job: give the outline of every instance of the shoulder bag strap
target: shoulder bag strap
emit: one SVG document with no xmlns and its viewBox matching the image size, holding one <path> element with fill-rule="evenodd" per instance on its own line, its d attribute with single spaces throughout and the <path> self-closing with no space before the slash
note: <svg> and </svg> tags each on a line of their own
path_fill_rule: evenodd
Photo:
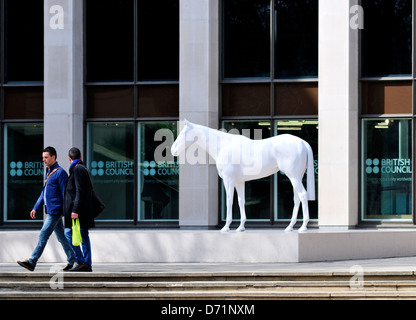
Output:
<svg viewBox="0 0 416 320">
<path fill-rule="evenodd" d="M 61 168 L 59 167 L 57 168 L 56 168 L 50 172 L 44 182 L 45 186 L 50 176 L 59 169 Z"/>
</svg>

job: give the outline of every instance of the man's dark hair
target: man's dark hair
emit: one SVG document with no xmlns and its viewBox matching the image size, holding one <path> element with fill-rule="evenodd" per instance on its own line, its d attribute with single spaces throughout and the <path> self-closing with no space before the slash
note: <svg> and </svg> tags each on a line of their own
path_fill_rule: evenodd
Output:
<svg viewBox="0 0 416 320">
<path fill-rule="evenodd" d="M 72 160 L 80 159 L 81 157 L 81 152 L 78 148 L 74 147 L 73 147 L 69 150 L 68 155 Z"/>
<path fill-rule="evenodd" d="M 57 159 L 57 153 L 55 148 L 51 146 L 46 147 L 43 151 L 44 152 L 48 152 L 52 158 L 53 155 L 54 157 L 55 155 L 55 159 Z"/>
</svg>

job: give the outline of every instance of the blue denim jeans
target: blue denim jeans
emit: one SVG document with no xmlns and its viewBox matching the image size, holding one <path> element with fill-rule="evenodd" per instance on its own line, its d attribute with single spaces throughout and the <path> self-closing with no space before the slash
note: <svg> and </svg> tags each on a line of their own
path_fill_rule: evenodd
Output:
<svg viewBox="0 0 416 320">
<path fill-rule="evenodd" d="M 87 229 L 80 229 L 82 240 L 82 242 L 80 246 L 73 246 L 72 243 L 72 229 L 70 228 L 65 228 L 65 236 L 68 242 L 70 243 L 75 254 L 75 260 L 79 263 L 85 263 L 90 267 L 92 267 L 92 262 L 91 245 L 89 237 L 89 230 Z"/>
<path fill-rule="evenodd" d="M 37 246 L 33 252 L 31 257 L 28 261 L 34 266 L 36 266 L 38 260 L 42 254 L 49 238 L 53 231 L 61 244 L 67 257 L 68 264 L 73 264 L 75 261 L 75 255 L 73 250 L 70 245 L 69 245 L 64 233 L 64 227 L 62 217 L 62 215 L 51 215 L 47 214 L 44 221 L 42 228 L 40 232 Z"/>
</svg>

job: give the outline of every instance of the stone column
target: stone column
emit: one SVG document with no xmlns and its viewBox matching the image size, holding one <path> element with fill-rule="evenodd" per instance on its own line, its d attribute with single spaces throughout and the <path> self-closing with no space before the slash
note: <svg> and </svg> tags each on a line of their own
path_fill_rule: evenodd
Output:
<svg viewBox="0 0 416 320">
<path fill-rule="evenodd" d="M 68 170 L 69 165 L 67 155 L 69 148 L 76 145 L 82 152 L 83 148 L 83 36 L 82 28 L 83 22 L 83 1 L 77 0 L 44 0 L 44 144 L 54 146 L 57 150 L 59 164 Z"/>
<path fill-rule="evenodd" d="M 218 22 L 219 5 L 218 0 L 180 0 L 180 120 L 186 119 L 196 123 L 214 128 L 218 128 L 218 82 L 219 76 L 218 45 L 219 41 L 218 32 Z M 180 168 L 180 175 L 179 182 L 180 188 L 179 211 L 179 223 L 181 228 L 198 229 L 206 229 L 216 226 L 218 222 L 218 177 L 215 165 L 201 164 L 194 165 L 182 164 Z"/>
<path fill-rule="evenodd" d="M 319 0 L 319 7 L 319 218 L 319 228 L 331 227 L 348 228 L 357 225 L 359 211 L 358 202 L 359 179 L 358 170 L 359 151 L 358 116 L 359 97 L 358 92 L 359 66 L 358 62 L 359 34 L 360 23 L 357 8 L 357 0 L 336 1 L 330 0 Z"/>
</svg>

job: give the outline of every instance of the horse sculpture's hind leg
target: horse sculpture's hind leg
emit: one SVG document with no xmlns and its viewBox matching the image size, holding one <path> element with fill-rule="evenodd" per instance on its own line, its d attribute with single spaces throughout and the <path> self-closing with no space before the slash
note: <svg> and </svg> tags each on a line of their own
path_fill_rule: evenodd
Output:
<svg viewBox="0 0 416 320">
<path fill-rule="evenodd" d="M 289 224 L 285 230 L 285 232 L 289 232 L 293 231 L 293 228 L 296 223 L 299 209 L 300 205 L 300 200 L 294 188 L 294 206 L 291 220 Z"/>
<path fill-rule="evenodd" d="M 225 226 L 221 229 L 221 232 L 228 232 L 230 229 L 230 225 L 232 221 L 232 208 L 234 192 L 234 183 L 225 177 L 224 176 L 223 180 L 225 188 L 227 201 L 227 211 L 226 222 Z"/>
<path fill-rule="evenodd" d="M 289 225 L 285 231 L 292 231 L 295 223 L 296 223 L 299 205 L 299 200 L 302 204 L 303 216 L 303 221 L 302 225 L 297 232 L 305 232 L 307 229 L 307 225 L 309 221 L 308 200 L 307 193 L 302 183 L 301 178 L 297 179 L 298 178 L 289 178 L 293 186 L 294 192 L 295 205 L 294 208 L 291 221 Z M 295 199 L 297 195 L 298 200 Z"/>
<path fill-rule="evenodd" d="M 236 230 L 236 232 L 240 232 L 245 230 L 246 215 L 245 210 L 245 183 L 243 182 L 235 185 L 236 188 L 238 196 L 238 200 L 240 211 L 240 225 Z"/>
<path fill-rule="evenodd" d="M 303 216 L 303 222 L 301 226 L 298 230 L 298 232 L 306 232 L 307 230 L 307 225 L 309 221 L 309 217 L 308 198 L 307 193 L 305 189 L 303 188 L 305 190 L 301 197 L 302 206 Z"/>
</svg>

